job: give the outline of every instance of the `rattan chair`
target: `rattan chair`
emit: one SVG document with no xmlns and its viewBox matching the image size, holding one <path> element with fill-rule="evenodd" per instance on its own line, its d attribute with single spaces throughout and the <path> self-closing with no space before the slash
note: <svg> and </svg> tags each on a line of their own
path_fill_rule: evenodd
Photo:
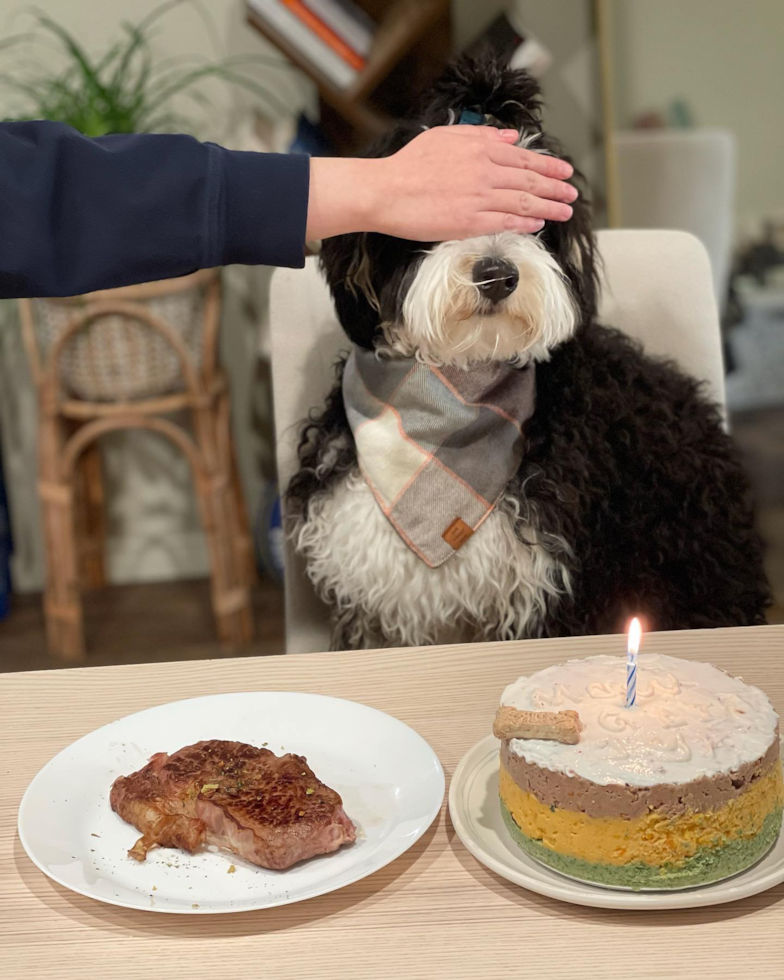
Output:
<svg viewBox="0 0 784 980">
<path fill-rule="evenodd" d="M 39 484 L 47 565 L 45 612 L 49 650 L 64 660 L 81 660 L 85 654 L 81 590 L 105 584 L 104 558 L 105 526 L 100 437 L 116 430 L 143 429 L 163 437 L 180 449 L 189 462 L 208 544 L 212 574 L 212 599 L 219 641 L 230 650 L 250 641 L 253 629 L 249 590 L 255 576 L 253 545 L 241 491 L 230 432 L 230 404 L 226 378 L 216 363 L 222 288 L 217 270 L 205 270 L 186 277 L 63 299 L 20 300 L 23 335 L 38 396 L 39 416 Z"/>
</svg>

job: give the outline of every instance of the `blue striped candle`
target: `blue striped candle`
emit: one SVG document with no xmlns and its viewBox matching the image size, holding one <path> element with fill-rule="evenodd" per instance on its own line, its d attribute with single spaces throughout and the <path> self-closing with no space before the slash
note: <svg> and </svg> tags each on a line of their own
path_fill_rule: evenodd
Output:
<svg viewBox="0 0 784 980">
<path fill-rule="evenodd" d="M 627 666 L 626 689 L 626 708 L 635 707 L 636 699 L 637 659 L 641 638 L 641 626 L 639 620 L 635 617 L 630 624 L 627 639 Z"/>
</svg>

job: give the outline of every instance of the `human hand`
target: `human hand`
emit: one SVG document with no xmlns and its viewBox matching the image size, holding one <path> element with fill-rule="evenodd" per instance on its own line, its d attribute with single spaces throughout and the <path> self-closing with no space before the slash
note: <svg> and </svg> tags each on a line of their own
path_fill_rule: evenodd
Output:
<svg viewBox="0 0 784 980">
<path fill-rule="evenodd" d="M 319 158 L 311 161 L 311 198 L 308 217 L 308 240 L 354 231 L 373 231 L 419 241 L 442 241 L 496 233 L 501 231 L 534 232 L 542 228 L 545 220 L 568 221 L 578 191 L 564 181 L 574 172 L 570 164 L 551 156 L 516 147 L 517 132 L 490 127 L 457 125 L 426 130 L 394 155 L 381 159 L 341 160 Z"/>
<path fill-rule="evenodd" d="M 503 231 L 534 232 L 542 228 L 545 220 L 567 221 L 573 212 L 569 204 L 578 196 L 575 188 L 563 181 L 574 173 L 571 165 L 554 157 L 513 146 L 519 133 L 485 126 L 449 126 L 427 130 L 391 157 L 378 160 L 377 230 L 391 235 L 425 241 L 439 241 L 471 237 Z"/>
</svg>

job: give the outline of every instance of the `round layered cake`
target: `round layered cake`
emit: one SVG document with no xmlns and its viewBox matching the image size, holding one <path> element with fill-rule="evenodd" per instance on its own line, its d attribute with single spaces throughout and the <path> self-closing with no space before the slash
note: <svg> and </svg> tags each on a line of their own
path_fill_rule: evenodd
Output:
<svg viewBox="0 0 784 980">
<path fill-rule="evenodd" d="M 505 690 L 500 703 L 539 718 L 579 718 L 574 744 L 542 737 L 504 738 L 501 744 L 500 796 L 503 818 L 514 840 L 529 855 L 566 875 L 610 886 L 652 889 L 684 888 L 709 883 L 738 873 L 762 858 L 781 830 L 783 793 L 777 715 L 765 694 L 711 665 L 652 654 L 638 657 L 636 706 L 625 708 L 625 663 L 622 657 L 601 656 L 560 664 L 516 681 Z"/>
</svg>

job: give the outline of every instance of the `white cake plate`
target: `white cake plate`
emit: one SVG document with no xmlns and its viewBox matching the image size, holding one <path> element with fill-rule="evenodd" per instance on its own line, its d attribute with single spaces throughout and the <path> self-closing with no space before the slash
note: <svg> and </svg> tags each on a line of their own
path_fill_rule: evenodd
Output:
<svg viewBox="0 0 784 980">
<path fill-rule="evenodd" d="M 452 778 L 449 794 L 450 817 L 460 840 L 476 859 L 500 876 L 531 891 L 570 903 L 599 908 L 637 910 L 655 910 L 689 908 L 727 903 L 760 893 L 784 881 L 784 835 L 780 836 L 766 856 L 746 871 L 713 884 L 678 890 L 635 891 L 624 888 L 612 888 L 571 878 L 551 869 L 525 854 L 512 839 L 502 820 L 498 790 L 499 764 L 499 742 L 491 735 L 479 742 L 463 757 Z"/>
</svg>

